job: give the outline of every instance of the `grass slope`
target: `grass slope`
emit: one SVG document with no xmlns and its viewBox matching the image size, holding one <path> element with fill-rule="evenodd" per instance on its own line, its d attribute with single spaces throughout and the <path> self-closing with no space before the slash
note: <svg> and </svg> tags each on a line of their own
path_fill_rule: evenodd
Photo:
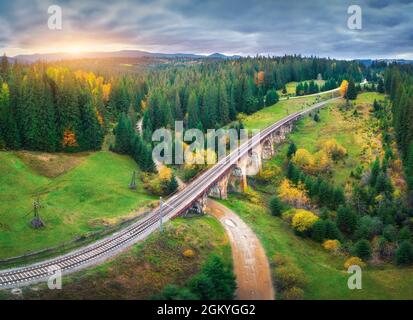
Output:
<svg viewBox="0 0 413 320">
<path fill-rule="evenodd" d="M 242 121 L 243 121 L 245 128 L 252 130 L 255 129 L 263 129 L 294 112 L 301 110 L 307 107 L 316 102 L 316 97 L 308 97 L 306 98 L 299 98 L 290 100 L 286 100 L 280 101 L 274 105 L 264 108 L 253 114 L 245 117 Z"/>
<path fill-rule="evenodd" d="M 353 103 L 356 107 L 358 114 L 357 118 L 352 116 L 354 110 L 352 109 L 344 113 L 338 110 L 338 106 L 344 102 L 338 101 L 329 104 L 329 106 L 320 110 L 320 122 L 315 122 L 309 117 L 297 123 L 294 130 L 289 136 L 289 140 L 293 141 L 298 148 L 304 148 L 313 153 L 317 151 L 317 149 L 322 142 L 329 139 L 334 139 L 341 145 L 346 148 L 348 155 L 345 160 L 334 163 L 332 168 L 333 172 L 331 179 L 337 185 L 343 185 L 350 175 L 351 171 L 355 169 L 359 164 L 365 165 L 375 160 L 376 156 L 383 152 L 380 137 L 374 136 L 369 129 L 370 125 L 370 118 L 369 113 L 374 99 L 379 101 L 384 100 L 384 95 L 377 93 L 362 93 Z M 285 159 L 284 154 L 289 145 L 285 144 L 281 146 L 280 151 L 273 161 L 280 165 Z"/>
<path fill-rule="evenodd" d="M 211 253 L 219 254 L 228 266 L 232 266 L 231 248 L 223 228 L 217 220 L 208 216 L 192 218 L 178 218 L 167 224 L 163 234 L 156 232 L 143 242 L 134 246 L 128 251 L 101 265 L 73 274 L 64 277 L 62 290 L 48 290 L 45 284 L 24 288 L 23 298 L 28 299 L 146 299 L 158 293 L 168 284 L 184 285 L 191 276 L 199 272 L 200 267 Z M 11 299 L 15 298 L 7 291 L 0 291 L 0 299 Z M 190 248 L 194 253 L 194 257 L 184 257 L 183 252 Z"/>
<path fill-rule="evenodd" d="M 407 268 L 397 268 L 393 266 L 373 267 L 363 268 L 362 280 L 363 290 L 348 290 L 347 281 L 349 276 L 343 266 L 345 258 L 333 256 L 324 250 L 318 243 L 296 236 L 288 225 L 278 217 L 272 217 L 268 211 L 261 205 L 253 204 L 240 197 L 232 196 L 227 200 L 221 202 L 238 214 L 247 223 L 251 226 L 261 240 L 270 260 L 278 252 L 289 259 L 296 265 L 304 271 L 308 282 L 304 289 L 306 299 L 413 299 L 413 267 Z"/>
<path fill-rule="evenodd" d="M 390 265 L 386 265 L 379 267 L 369 267 L 363 270 L 363 290 L 348 290 L 347 281 L 349 276 L 343 266 L 345 258 L 332 255 L 324 250 L 321 245 L 310 240 L 296 236 L 288 225 L 280 218 L 272 217 L 266 208 L 262 204 L 253 204 L 242 195 L 233 195 L 227 200 L 221 202 L 234 211 L 251 226 L 261 240 L 270 260 L 278 253 L 290 260 L 294 264 L 304 271 L 308 282 L 304 289 L 306 299 L 413 299 L 413 267 L 407 268 L 400 268 Z M 364 93 L 359 95 L 357 100 L 353 102 L 359 113 L 359 117 L 351 117 L 353 110 L 343 113 L 336 109 L 341 102 L 333 103 L 327 108 L 320 111 L 321 122 L 316 122 L 309 117 L 298 122 L 294 131 L 290 134 L 289 139 L 295 142 L 298 148 L 302 147 L 314 153 L 321 140 L 334 138 L 347 149 L 349 155 L 344 162 L 339 162 L 333 165 L 333 172 L 332 181 L 341 184 L 348 179 L 351 171 L 361 163 L 373 161 L 375 157 L 381 150 L 380 138 L 369 132 L 369 120 L 368 114 L 374 100 L 383 100 L 385 96 L 375 93 Z M 261 127 L 270 122 L 276 121 L 285 110 L 282 103 L 260 111 L 244 120 L 248 127 L 254 126 Z M 271 161 L 280 166 L 284 163 L 286 151 L 288 144 L 283 144 Z M 271 194 L 275 194 L 276 184 L 263 188 Z M 260 193 L 264 203 L 268 200 L 269 194 Z M 282 102 L 290 103 L 295 100 L 291 100 Z M 300 104 L 296 104 L 295 108 L 299 108 Z"/>
<path fill-rule="evenodd" d="M 88 155 L 74 156 L 75 166 L 66 172 L 60 169 L 45 169 L 49 166 L 61 165 L 62 161 L 49 161 L 49 156 L 44 156 L 45 161 L 51 163 L 45 164 L 38 164 L 40 159 L 7 152 L 0 152 L 0 258 L 10 257 L 45 248 L 55 246 L 83 235 L 89 232 L 101 230 L 107 226 L 112 225 L 131 214 L 135 210 L 149 204 L 155 198 L 146 194 L 139 183 L 136 191 L 128 190 L 128 184 L 133 170 L 137 170 L 137 166 L 132 159 L 109 152 L 99 152 Z M 26 215 L 31 210 L 34 197 L 40 191 L 42 204 L 41 217 L 46 224 L 46 228 L 39 230 L 32 229 L 29 224 L 33 214 Z M 41 174 L 52 175 L 60 173 L 56 178 L 50 178 Z M 71 156 L 63 155 L 66 164 Z"/>
</svg>

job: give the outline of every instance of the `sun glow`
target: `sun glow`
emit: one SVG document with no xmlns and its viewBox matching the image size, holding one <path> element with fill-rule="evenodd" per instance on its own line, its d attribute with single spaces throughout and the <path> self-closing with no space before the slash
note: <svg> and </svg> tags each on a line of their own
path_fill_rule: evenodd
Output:
<svg viewBox="0 0 413 320">
<path fill-rule="evenodd" d="M 83 51 L 82 48 L 78 47 L 70 47 L 72 48 L 68 48 L 67 51 L 68 53 L 77 54 L 81 53 Z"/>
</svg>

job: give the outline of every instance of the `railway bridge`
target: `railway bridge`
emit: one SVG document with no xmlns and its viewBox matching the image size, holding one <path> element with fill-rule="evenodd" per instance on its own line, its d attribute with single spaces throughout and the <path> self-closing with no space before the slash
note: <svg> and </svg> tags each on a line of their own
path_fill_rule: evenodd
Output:
<svg viewBox="0 0 413 320">
<path fill-rule="evenodd" d="M 127 247 L 144 239 L 158 228 L 161 223 L 174 218 L 194 209 L 200 211 L 204 209 L 208 195 L 219 198 L 225 199 L 229 190 L 235 190 L 242 191 L 247 185 L 247 176 L 251 171 L 255 172 L 262 166 L 262 161 L 271 157 L 274 153 L 274 145 L 284 139 L 286 134 L 291 131 L 294 122 L 309 113 L 314 111 L 339 98 L 335 97 L 315 104 L 301 111 L 291 114 L 266 128 L 243 143 L 223 159 L 191 181 L 186 187 L 169 197 L 162 206 L 162 210 L 156 208 L 146 217 L 119 231 L 99 241 L 61 256 L 37 263 L 21 267 L 0 271 L 0 288 L 15 287 L 45 280 L 58 269 L 64 274 L 76 271 L 103 261 L 115 255 Z"/>
</svg>

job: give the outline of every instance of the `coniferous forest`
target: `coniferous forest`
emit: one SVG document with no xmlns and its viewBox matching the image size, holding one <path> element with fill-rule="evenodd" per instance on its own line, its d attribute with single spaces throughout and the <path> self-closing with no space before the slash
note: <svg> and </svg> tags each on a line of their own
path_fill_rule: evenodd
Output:
<svg viewBox="0 0 413 320">
<path fill-rule="evenodd" d="M 392 104 L 393 125 L 398 146 L 403 158 L 406 177 L 406 179 L 410 189 L 410 200 L 413 205 L 413 69 L 411 65 L 399 66 L 401 65 L 393 65 L 386 69 L 384 80 L 384 87 L 387 94 L 389 94 Z"/>
<path fill-rule="evenodd" d="M 298 56 L 243 58 L 235 60 L 213 60 L 197 62 L 190 66 L 177 64 L 150 68 L 143 67 L 134 73 L 125 74 L 103 66 L 100 71 L 85 69 L 86 61 L 23 64 L 18 62 L 10 63 L 5 55 L 1 58 L 0 140 L 0 147 L 13 150 L 20 149 L 53 152 L 59 151 L 72 152 L 101 149 L 106 133 L 111 131 L 114 125 L 119 124 L 119 130 L 114 129 L 118 134 L 113 150 L 130 155 L 139 160 L 144 169 L 154 169 L 149 157 L 152 131 L 162 127 L 173 127 L 175 120 L 183 120 L 186 128 L 198 128 L 202 130 L 223 126 L 236 119 L 239 113 L 250 114 L 266 106 L 276 103 L 279 98 L 276 90 L 282 89 L 288 82 L 319 78 L 327 79 L 326 87 L 321 89 L 329 90 L 346 77 L 360 81 L 362 77 L 362 68 L 358 63 L 311 57 L 305 58 Z M 143 118 L 143 139 L 135 134 L 135 122 Z"/>
</svg>

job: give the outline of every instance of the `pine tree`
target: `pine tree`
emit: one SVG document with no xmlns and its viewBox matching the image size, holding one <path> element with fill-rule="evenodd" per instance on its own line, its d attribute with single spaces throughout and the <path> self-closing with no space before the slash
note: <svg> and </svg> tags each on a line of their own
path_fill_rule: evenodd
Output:
<svg viewBox="0 0 413 320">
<path fill-rule="evenodd" d="M 59 137 L 57 131 L 55 110 L 51 90 L 46 78 L 43 78 L 43 81 L 38 81 L 37 84 L 35 94 L 37 105 L 37 110 L 38 124 L 37 128 L 38 132 L 36 145 L 33 149 L 44 151 L 53 152 L 57 150 L 59 142 Z"/>
<path fill-rule="evenodd" d="M 166 181 L 165 185 L 163 187 L 163 192 L 165 196 L 169 195 L 177 191 L 178 189 L 178 183 L 176 178 L 175 175 L 172 175 L 170 179 Z"/>
<path fill-rule="evenodd" d="M 77 137 L 80 126 L 80 112 L 79 107 L 78 96 L 76 92 L 78 89 L 77 83 L 73 75 L 69 74 L 65 74 L 63 80 L 56 83 L 56 91 L 55 104 L 56 120 L 57 130 L 59 137 L 59 145 L 62 146 L 63 136 L 64 132 L 68 130 L 73 131 Z"/>
<path fill-rule="evenodd" d="M 6 147 L 11 149 L 16 150 L 20 148 L 20 138 L 15 117 L 10 99 L 10 95 L 9 86 L 4 82 L 0 88 L 0 140 L 4 140 L 3 141 Z"/>
<path fill-rule="evenodd" d="M 378 82 L 377 91 L 380 93 L 384 93 L 384 82 L 382 78 L 380 78 Z"/>
<path fill-rule="evenodd" d="M 214 254 L 210 256 L 205 264 L 202 268 L 201 273 L 207 277 L 208 281 L 211 285 L 212 290 L 208 290 L 208 296 L 204 298 L 210 300 L 222 300 L 233 299 L 236 287 L 235 277 L 232 270 L 228 270 L 225 266 L 221 258 L 218 255 Z"/>
<path fill-rule="evenodd" d="M 331 189 L 329 185 L 326 181 L 322 180 L 320 184 L 319 185 L 319 189 L 318 196 L 319 202 L 321 206 L 326 206 L 331 203 Z"/>
<path fill-rule="evenodd" d="M 277 196 L 273 196 L 270 200 L 269 205 L 271 213 L 274 216 L 278 216 L 281 214 L 283 206 L 280 200 Z"/>
<path fill-rule="evenodd" d="M 233 83 L 231 86 L 230 94 L 229 111 L 229 116 L 231 121 L 234 121 L 236 118 L 237 112 L 236 107 L 235 92 L 235 88 Z"/>
<path fill-rule="evenodd" d="M 291 161 L 288 163 L 287 172 L 287 178 L 294 182 L 295 183 L 297 183 L 299 178 L 299 170 Z"/>
<path fill-rule="evenodd" d="M 410 146 L 407 153 L 405 163 L 405 170 L 407 181 L 408 184 L 411 190 L 413 190 L 413 140 L 410 144 Z"/>
<path fill-rule="evenodd" d="M 142 148 L 142 164 L 141 169 L 146 172 L 156 172 L 156 168 L 155 164 L 153 160 L 152 154 L 152 150 L 149 145 L 144 144 Z"/>
<path fill-rule="evenodd" d="M 279 101 L 279 97 L 275 89 L 271 89 L 267 91 L 266 98 L 266 106 L 271 106 L 275 104 Z"/>
<path fill-rule="evenodd" d="M 126 154 L 132 154 L 132 145 L 135 134 L 130 120 L 128 116 L 122 113 L 119 119 L 118 124 L 115 130 L 115 144 L 114 149 L 117 153 Z"/>
<path fill-rule="evenodd" d="M 391 182 L 386 173 L 382 172 L 380 172 L 376 180 L 375 188 L 377 193 L 382 193 L 382 192 L 390 194 L 393 192 L 393 188 Z"/>
<path fill-rule="evenodd" d="M 365 261 L 370 259 L 371 257 L 371 252 L 372 250 L 369 241 L 363 239 L 356 242 L 354 249 L 356 256 L 357 256 Z"/>
<path fill-rule="evenodd" d="M 351 234 L 355 231 L 357 224 L 357 217 L 355 213 L 349 208 L 342 206 L 340 206 L 337 211 L 337 220 L 336 222 L 339 229 L 343 232 L 350 235 Z"/>
<path fill-rule="evenodd" d="M 321 243 L 322 241 L 326 239 L 326 223 L 325 221 L 320 219 L 315 222 L 312 228 L 312 233 L 311 235 L 312 239 L 316 241 Z"/>
<path fill-rule="evenodd" d="M 180 96 L 178 90 L 175 95 L 175 120 L 183 120 L 183 115 L 181 101 Z"/>
<path fill-rule="evenodd" d="M 377 157 L 373 164 L 371 168 L 371 171 L 369 181 L 370 185 L 374 187 L 376 184 L 377 178 L 380 172 L 380 162 L 378 158 Z"/>
<path fill-rule="evenodd" d="M 287 158 L 290 159 L 291 159 L 292 156 L 296 154 L 297 149 L 296 145 L 292 142 L 293 143 L 290 143 L 287 153 Z"/>
<path fill-rule="evenodd" d="M 214 84 L 210 84 L 206 86 L 205 99 L 205 106 L 204 104 L 206 114 L 206 118 L 205 122 L 202 126 L 206 129 L 211 129 L 215 128 L 219 118 L 219 112 L 218 93 L 215 85 Z"/>
<path fill-rule="evenodd" d="M 99 150 L 102 146 L 104 135 L 104 130 L 102 126 L 97 117 L 97 111 L 93 105 L 92 98 L 88 92 L 84 92 L 79 98 L 80 120 L 79 132 L 80 132 L 78 141 L 80 146 L 82 150 Z"/>
<path fill-rule="evenodd" d="M 37 99 L 40 94 L 39 82 L 38 77 L 32 69 L 23 82 L 19 95 L 18 108 L 17 112 L 20 121 L 18 121 L 19 129 L 22 139 L 22 147 L 28 150 L 37 150 L 43 138 L 40 134 L 40 124 L 41 120 L 39 116 L 39 110 L 40 108 L 38 99 Z"/>
<path fill-rule="evenodd" d="M 325 238 L 328 239 L 333 239 L 341 240 L 342 236 L 336 224 L 337 223 L 335 223 L 329 219 L 328 218 L 325 222 L 325 227 L 326 231 Z"/>
<path fill-rule="evenodd" d="M 348 98 L 350 100 L 355 100 L 357 97 L 357 90 L 355 84 L 353 80 L 350 80 L 348 86 L 346 94 L 346 98 Z"/>
<path fill-rule="evenodd" d="M 226 90 L 224 82 L 221 82 L 219 86 L 218 98 L 219 104 L 218 110 L 219 118 L 219 122 L 223 125 L 227 124 L 230 120 L 230 114 L 228 97 L 227 90 Z"/>
<path fill-rule="evenodd" d="M 199 108 L 197 99 L 196 95 L 194 91 L 193 90 L 190 94 L 188 101 L 188 126 L 187 124 L 188 129 L 192 129 L 198 127 L 200 123 L 199 114 Z"/>
<path fill-rule="evenodd" d="M 335 209 L 344 204 L 345 202 L 345 197 L 343 189 L 340 187 L 338 187 L 334 189 L 333 193 L 332 208 Z"/>
<path fill-rule="evenodd" d="M 399 265 L 408 265 L 413 263 L 413 246 L 411 242 L 412 241 L 404 240 L 400 245 L 396 252 L 396 263 Z"/>
<path fill-rule="evenodd" d="M 6 55 L 7 54 L 4 54 L 1 60 L 0 67 L 0 76 L 1 78 L 0 81 L 2 78 L 4 82 L 8 81 L 9 77 L 9 72 L 10 68 L 8 59 Z"/>
<path fill-rule="evenodd" d="M 244 109 L 247 114 L 251 114 L 255 112 L 257 109 L 257 105 L 258 101 L 257 100 L 254 96 L 253 94 L 253 90 L 254 84 L 252 80 L 250 81 L 246 81 L 245 84 L 245 90 L 243 94 L 243 101 Z"/>
</svg>

